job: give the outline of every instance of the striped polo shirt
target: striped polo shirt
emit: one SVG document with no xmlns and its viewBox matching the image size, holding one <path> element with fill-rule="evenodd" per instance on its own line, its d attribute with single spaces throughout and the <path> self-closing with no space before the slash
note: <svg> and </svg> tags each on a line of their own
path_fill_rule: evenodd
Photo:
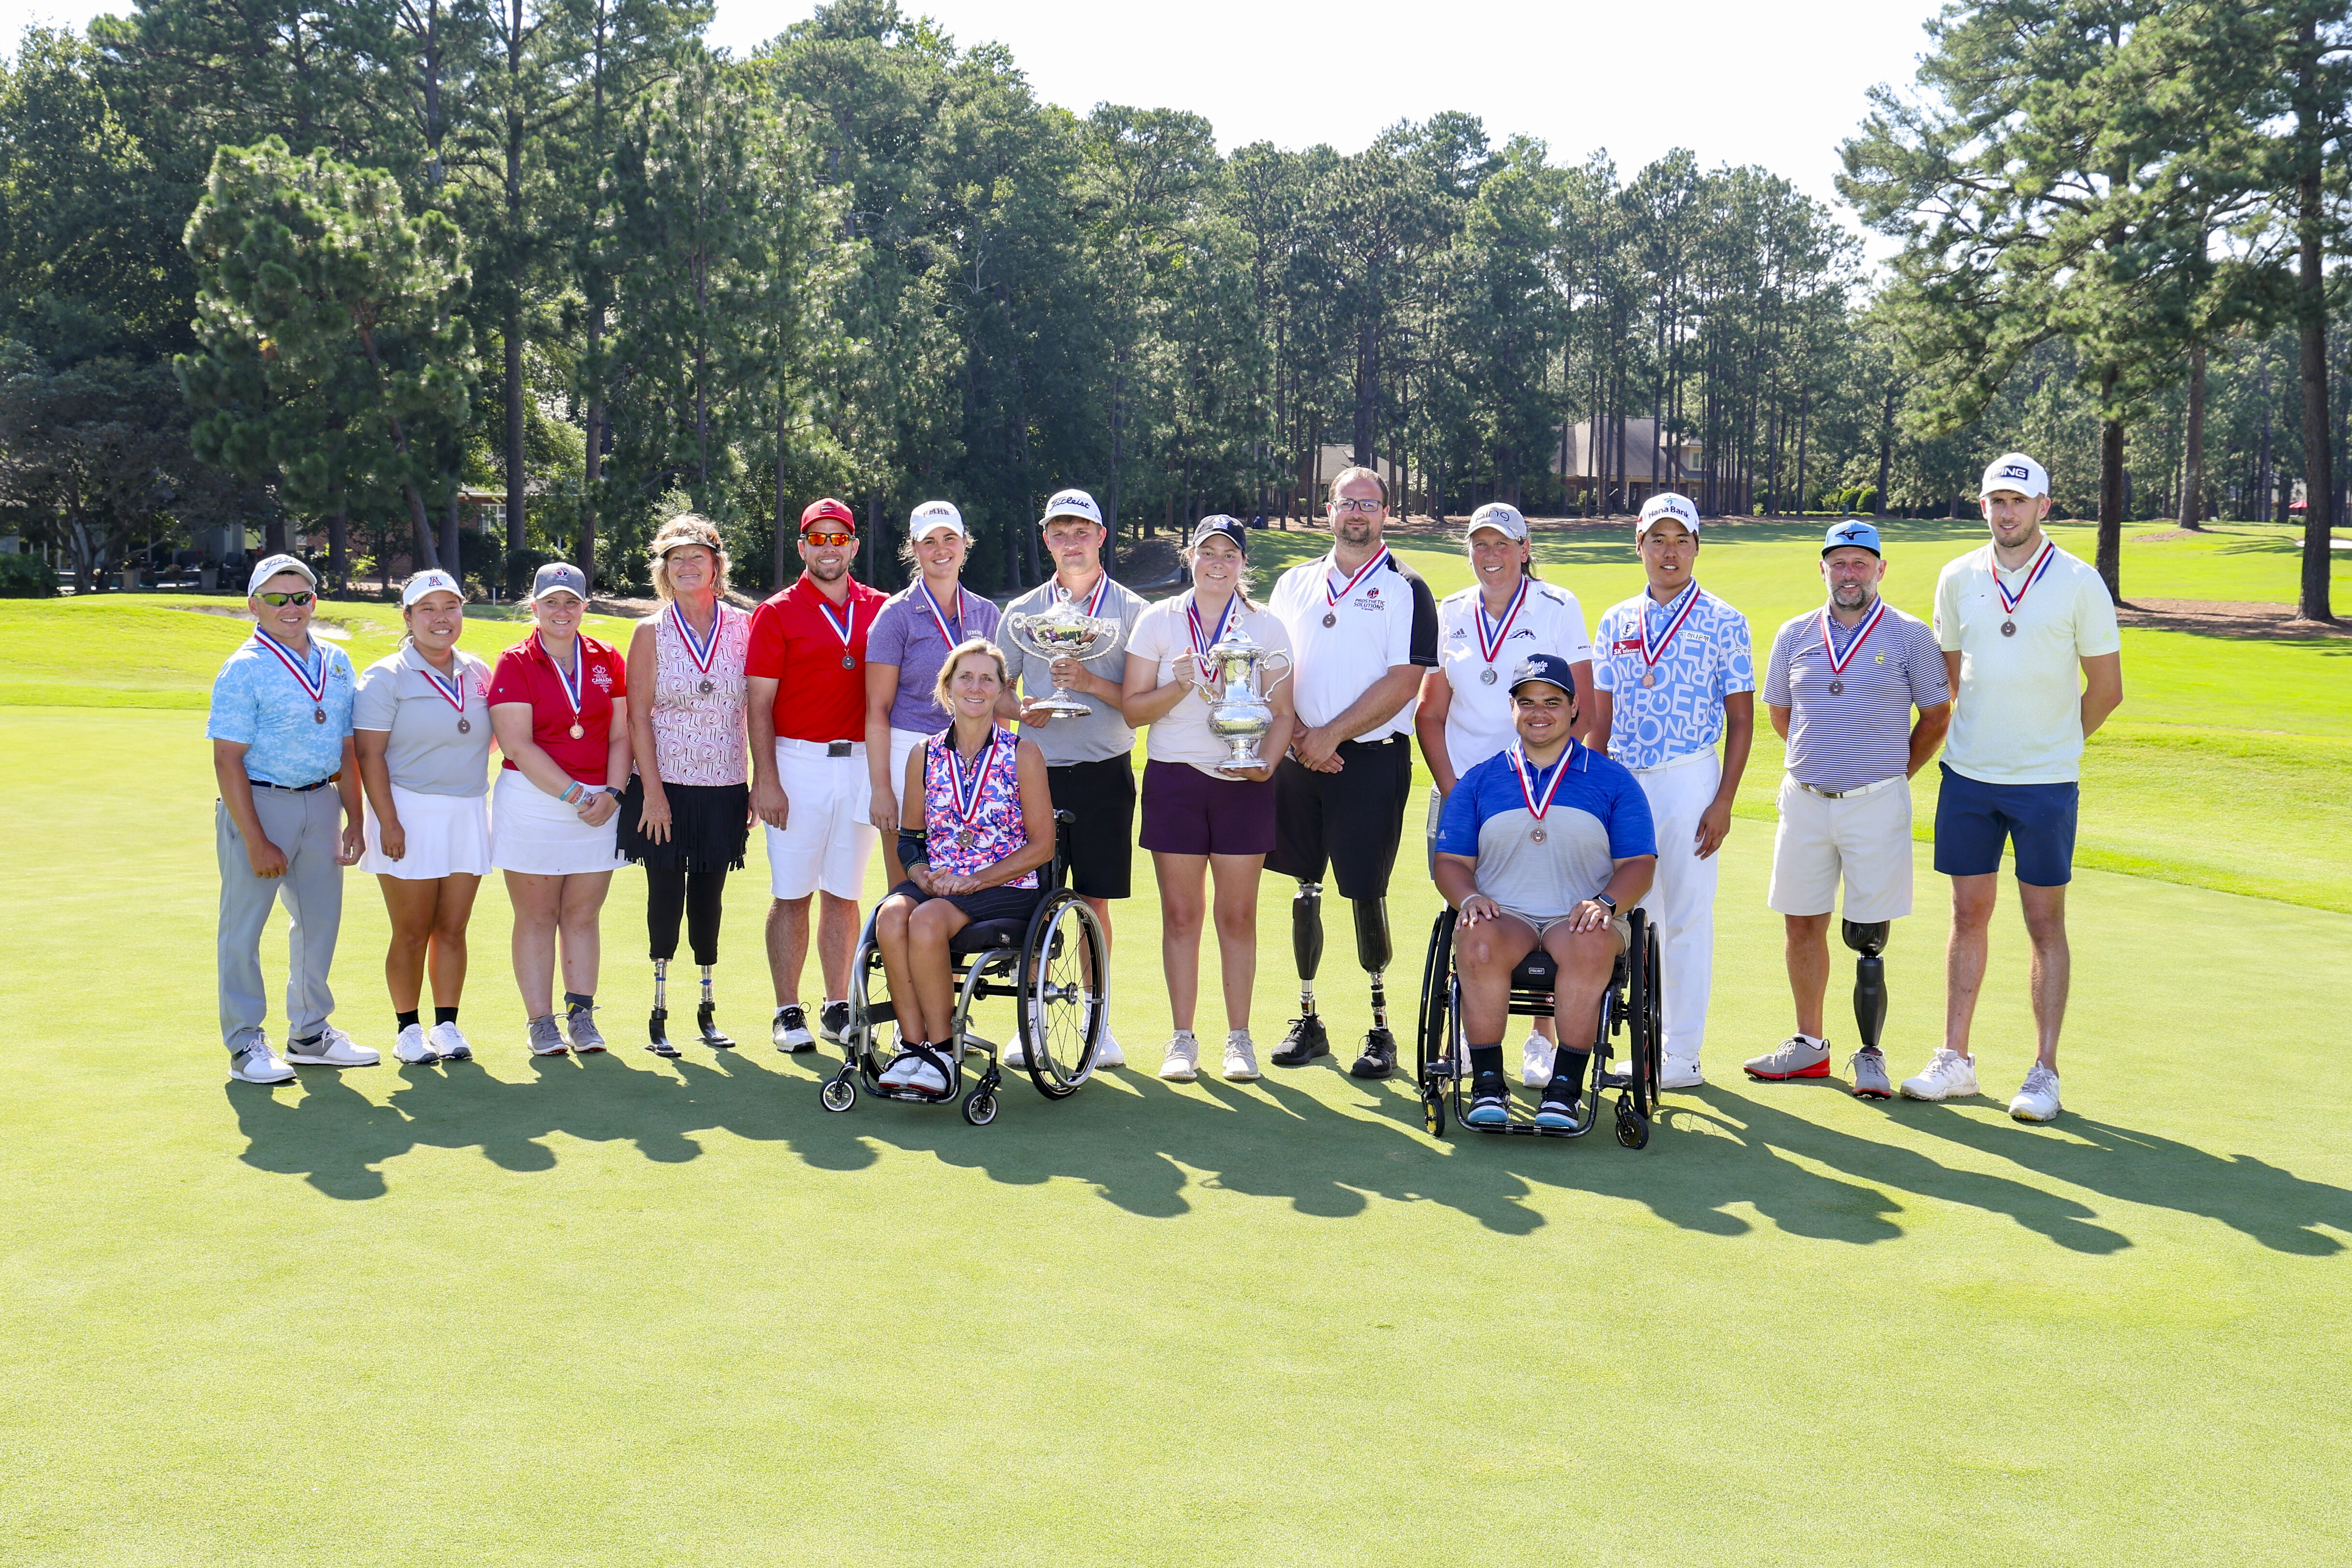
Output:
<svg viewBox="0 0 2352 1568">
<path fill-rule="evenodd" d="M 1826 607 L 1807 612 L 1782 624 L 1770 650 L 1762 694 L 1768 706 L 1790 709 L 1786 766 L 1799 783 L 1836 793 L 1904 773 L 1907 767 L 1913 708 L 1932 708 L 1950 700 L 1947 668 L 1934 633 L 1926 623 L 1890 605 L 1858 647 L 1851 645 L 1861 628 L 1842 626 Z M 1848 661 L 1842 675 L 1832 671 L 1831 648 Z M 1823 644 L 1825 626 L 1832 647 Z"/>
</svg>

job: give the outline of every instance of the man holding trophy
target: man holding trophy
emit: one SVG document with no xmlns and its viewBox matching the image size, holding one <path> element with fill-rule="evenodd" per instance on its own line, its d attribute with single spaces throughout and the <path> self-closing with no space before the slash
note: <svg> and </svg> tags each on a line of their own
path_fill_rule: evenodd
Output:
<svg viewBox="0 0 2352 1568">
<path fill-rule="evenodd" d="M 1134 734 L 1120 708 L 1129 638 L 1148 602 L 1111 579 L 1099 562 L 1106 531 L 1097 501 L 1085 490 L 1067 488 L 1051 497 L 1040 523 L 1044 542 L 1056 567 L 1053 579 L 1006 606 L 1002 642 L 1009 677 L 999 716 L 1021 721 L 1023 736 L 1037 744 L 1045 758 L 1054 807 L 1074 813 L 1068 843 L 1072 886 L 1098 916 L 1108 945 L 1114 932 L 1110 902 L 1130 895 L 1136 785 L 1131 759 Z M 1118 1067 L 1125 1061 L 1106 1021 L 1094 1065 Z M 1018 1041 L 1006 1058 L 1008 1067 L 1024 1066 Z"/>
<path fill-rule="evenodd" d="M 1281 757 L 1294 727 L 1286 679 L 1289 639 L 1281 621 L 1245 595 L 1248 532 L 1230 516 L 1213 515 L 1196 525 L 1185 556 L 1195 584 L 1189 592 L 1149 606 L 1129 634 L 1122 703 L 1127 722 L 1150 728 L 1142 790 L 1142 847 L 1153 856 L 1162 906 L 1163 965 L 1175 1027 L 1159 1075 L 1169 1081 L 1192 1082 L 1199 1074 L 1199 1047 L 1193 1029 L 1199 988 L 1199 952 L 1212 876 L 1227 1031 L 1221 1076 L 1231 1082 L 1260 1077 L 1249 1021 L 1256 958 L 1255 912 L 1263 863 L 1276 840 L 1272 760 Z"/>
</svg>

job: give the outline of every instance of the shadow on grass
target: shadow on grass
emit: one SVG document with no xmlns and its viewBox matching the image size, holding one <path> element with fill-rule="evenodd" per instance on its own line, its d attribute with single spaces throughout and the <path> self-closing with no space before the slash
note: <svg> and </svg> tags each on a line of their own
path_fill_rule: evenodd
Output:
<svg viewBox="0 0 2352 1568">
<path fill-rule="evenodd" d="M 849 1113 L 824 1112 L 815 1094 L 830 1058 L 786 1060 L 748 1051 L 650 1069 L 623 1057 L 533 1058 L 531 1079 L 506 1082 L 468 1066 L 399 1068 L 402 1086 L 379 1105 L 336 1075 L 306 1072 L 300 1099 L 233 1083 L 226 1093 L 248 1142 L 245 1162 L 349 1201 L 385 1195 L 385 1165 L 415 1148 L 476 1149 L 502 1170 L 533 1173 L 556 1167 L 552 1136 L 633 1145 L 649 1163 L 685 1163 L 701 1155 L 705 1133 L 782 1145 L 814 1170 L 851 1173 L 877 1163 L 883 1147 L 927 1155 L 1013 1187 L 1076 1179 L 1126 1213 L 1166 1219 L 1190 1213 L 1197 1189 L 1283 1201 L 1301 1215 L 1348 1219 L 1378 1199 L 1442 1205 L 1499 1234 L 1528 1235 L 1547 1223 L 1535 1197 L 1548 1188 L 1622 1199 L 1686 1230 L 1727 1237 L 1748 1233 L 1758 1218 L 1788 1234 L 1864 1246 L 1899 1238 L 1910 1199 L 1935 1201 L 2000 1215 L 2071 1252 L 2107 1255 L 2133 1243 L 2084 1204 L 2038 1184 L 2061 1183 L 2131 1203 L 2210 1217 L 2273 1249 L 2316 1257 L 2342 1249 L 2322 1227 L 2352 1232 L 2352 1192 L 2304 1179 L 2252 1157 L 2226 1155 L 2072 1115 L 2050 1131 L 1989 1122 L 1951 1106 L 1903 1103 L 1885 1111 L 1909 1129 L 2014 1163 L 2027 1178 L 1948 1167 L 1916 1149 L 1812 1121 L 1795 1105 L 1811 1086 L 1750 1097 L 1716 1087 L 1671 1097 L 1646 1152 L 1618 1149 L 1605 1126 L 1577 1144 L 1464 1133 L 1429 1140 L 1410 1083 L 1347 1084 L 1353 1104 L 1329 1105 L 1288 1074 L 1245 1088 L 1208 1080 L 1186 1093 L 1135 1071 L 1108 1076 L 1065 1102 L 1047 1103 L 1016 1078 L 1006 1085 L 995 1123 L 974 1130 L 953 1110 L 861 1099 Z"/>
</svg>

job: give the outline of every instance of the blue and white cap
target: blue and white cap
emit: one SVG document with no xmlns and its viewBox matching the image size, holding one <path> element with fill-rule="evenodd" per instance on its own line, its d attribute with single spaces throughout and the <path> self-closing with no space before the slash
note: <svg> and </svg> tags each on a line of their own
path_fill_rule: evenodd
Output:
<svg viewBox="0 0 2352 1568">
<path fill-rule="evenodd" d="M 1104 521 L 1099 506 L 1090 493 L 1072 487 L 1056 491 L 1046 505 L 1040 521 L 1041 528 L 1060 517 L 1078 517 L 1102 526 Z"/>
<path fill-rule="evenodd" d="M 1636 537 L 1638 542 L 1656 522 L 1674 520 L 1696 535 L 1701 529 L 1701 521 L 1696 508 L 1689 499 L 1675 492 L 1664 491 L 1651 497 L 1643 505 L 1637 523 Z"/>
<path fill-rule="evenodd" d="M 1548 683 L 1556 686 L 1572 699 L 1577 693 L 1571 666 L 1563 657 L 1548 653 L 1535 653 L 1528 656 L 1513 668 L 1509 690 L 1515 696 L 1522 686 L 1532 683 Z"/>
<path fill-rule="evenodd" d="M 318 580 L 312 569 L 299 558 L 289 554 L 279 553 L 266 557 L 256 564 L 249 577 L 248 596 L 257 595 L 271 577 L 285 573 L 298 574 L 309 581 L 314 590 L 318 584 Z"/>
<path fill-rule="evenodd" d="M 412 606 L 426 595 L 436 592 L 446 592 L 457 595 L 462 603 L 466 596 L 463 588 L 450 573 L 437 568 L 415 573 L 404 585 L 401 602 L 404 609 Z"/>
<path fill-rule="evenodd" d="M 1465 536 L 1473 535 L 1481 529 L 1494 529 L 1513 542 L 1525 542 L 1528 538 L 1528 524 L 1517 508 L 1507 503 L 1490 502 L 1477 508 L 1470 519 Z"/>
<path fill-rule="evenodd" d="M 930 500 L 917 506 L 910 515 L 908 537 L 920 542 L 943 527 L 966 539 L 971 537 L 959 510 L 953 503 L 944 500 Z"/>
<path fill-rule="evenodd" d="M 1985 469 L 1980 488 L 1980 499 L 2006 490 L 2022 494 L 2030 498 L 2049 496 L 2050 488 L 2047 471 L 2042 465 L 2025 454 L 2011 452 L 1996 459 Z"/>
<path fill-rule="evenodd" d="M 1848 518 L 1826 530 L 1822 551 L 1823 556 L 1837 548 L 1854 547 L 1865 549 L 1884 559 L 1880 534 L 1874 523 L 1861 519 Z"/>
</svg>

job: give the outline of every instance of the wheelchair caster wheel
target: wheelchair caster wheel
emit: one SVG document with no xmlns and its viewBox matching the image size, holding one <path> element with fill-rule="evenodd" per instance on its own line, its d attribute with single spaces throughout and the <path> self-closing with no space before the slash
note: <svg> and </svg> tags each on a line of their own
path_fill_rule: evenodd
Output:
<svg viewBox="0 0 2352 1568">
<path fill-rule="evenodd" d="M 1433 1089 L 1424 1091 L 1423 1101 L 1425 1131 L 1433 1138 L 1444 1138 L 1446 1131 L 1446 1111 L 1442 1091 Z"/>
<path fill-rule="evenodd" d="M 856 1098 L 856 1086 L 845 1079 L 835 1079 L 825 1082 L 820 1091 L 821 1103 L 826 1111 L 842 1112 L 851 1109 Z"/>
<path fill-rule="evenodd" d="M 966 1096 L 961 1105 L 961 1114 L 968 1123 L 976 1127 L 987 1125 L 994 1119 L 997 1108 L 995 1095 L 982 1088 Z"/>
<path fill-rule="evenodd" d="M 1647 1118 L 1629 1108 L 1621 1106 L 1616 1120 L 1616 1137 L 1621 1145 L 1630 1150 L 1640 1150 L 1645 1147 L 1649 1137 L 1649 1123 Z"/>
</svg>

